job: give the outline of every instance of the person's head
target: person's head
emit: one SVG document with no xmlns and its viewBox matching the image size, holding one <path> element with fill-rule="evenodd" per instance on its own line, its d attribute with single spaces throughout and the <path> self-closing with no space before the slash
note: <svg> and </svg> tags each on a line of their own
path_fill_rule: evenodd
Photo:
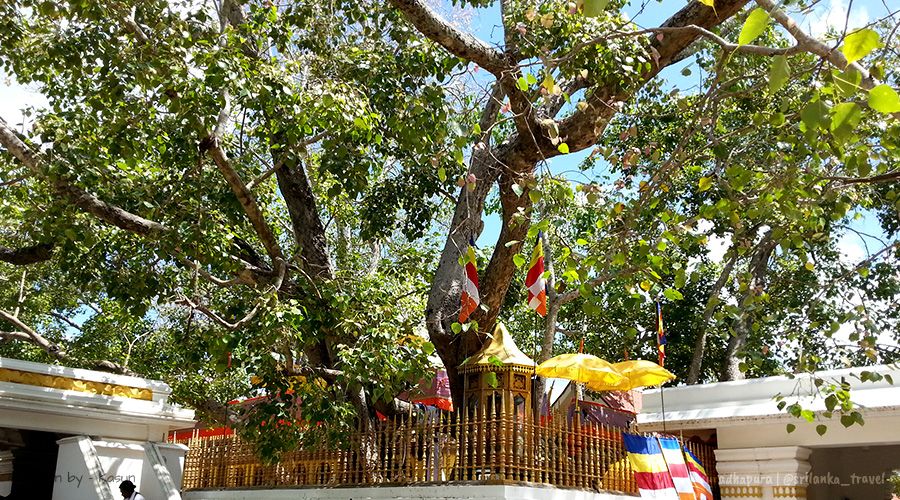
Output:
<svg viewBox="0 0 900 500">
<path fill-rule="evenodd" d="M 119 486 L 120 491 L 123 497 L 129 497 L 136 489 L 134 484 L 129 480 L 124 480 Z"/>
</svg>

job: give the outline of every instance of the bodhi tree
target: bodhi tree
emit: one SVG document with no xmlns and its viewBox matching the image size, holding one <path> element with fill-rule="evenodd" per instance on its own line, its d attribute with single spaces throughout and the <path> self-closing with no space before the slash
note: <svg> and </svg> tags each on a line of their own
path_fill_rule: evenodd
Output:
<svg viewBox="0 0 900 500">
<path fill-rule="evenodd" d="M 394 395 L 419 379 L 434 348 L 414 332 L 431 257 L 431 225 L 445 189 L 434 170 L 462 172 L 453 152 L 459 148 L 461 129 L 448 114 L 467 105 L 450 99 L 444 88 L 458 60 L 421 41 L 391 8 L 354 1 L 334 5 L 324 13 L 313 1 L 281 8 L 265 3 L 222 2 L 213 13 L 190 2 L 24 2 L 3 3 L 0 58 L 6 70 L 21 82 L 38 84 L 50 103 L 24 134 L 0 121 L 3 166 L 2 233 L 4 275 L 2 336 L 39 347 L 45 358 L 124 371 L 143 367 L 117 348 L 78 350 L 78 339 L 103 333 L 117 343 L 115 321 L 160 321 L 161 352 L 148 351 L 140 341 L 141 362 L 167 356 L 175 361 L 142 371 L 182 383 L 182 400 L 211 414 L 220 413 L 242 374 L 244 395 L 252 373 L 270 393 L 304 401 L 304 418 L 347 424 L 353 414 L 368 417 L 375 404 L 390 412 Z M 257 423 L 295 418 L 289 405 L 272 402 L 246 417 Z M 233 382 L 228 390 L 210 391 L 221 378 Z"/>
<path fill-rule="evenodd" d="M 191 2 L 52 2 L 21 0 L 0 6 L 0 62 L 19 82 L 38 85 L 50 102 L 27 131 L 1 121 L 3 213 L 0 252 L 6 282 L 17 286 L 3 297 L 3 337 L 36 345 L 44 355 L 70 362 L 65 344 L 76 334 L 62 324 L 86 308 L 110 299 L 135 318 L 164 317 L 167 348 L 201 351 L 192 361 L 253 372 L 272 395 L 250 423 L 292 418 L 297 399 L 310 419 L 333 422 L 398 410 L 394 396 L 425 371 L 425 355 L 435 348 L 448 371 L 457 404 L 463 390 L 455 368 L 479 347 L 501 313 L 525 240 L 550 223 L 542 199 L 570 188 L 538 181 L 539 169 L 552 158 L 602 145 L 602 156 L 617 157 L 622 195 L 595 198 L 583 221 L 599 230 L 562 249 L 557 267 L 570 290 L 553 289 L 557 314 L 568 303 L 602 307 L 605 287 L 631 282 L 632 296 L 659 292 L 676 301 L 686 280 L 675 264 L 696 252 L 704 236 L 693 229 L 703 219 L 737 228 L 751 246 L 768 218 L 732 221 L 773 201 L 738 196 L 746 184 L 763 195 L 773 183 L 807 188 L 804 198 L 823 195 L 815 181 L 860 185 L 895 183 L 898 99 L 893 68 L 884 63 L 896 26 L 875 26 L 836 37 L 837 50 L 804 32 L 785 11 L 768 0 L 688 1 L 658 28 L 639 28 L 622 13 L 624 1 L 457 1 L 466 8 L 499 7 L 503 43 L 491 45 L 445 19 L 425 0 L 318 2 L 213 2 L 211 8 Z M 651 116 L 660 97 L 636 98 L 657 88 L 658 73 L 695 53 L 708 58 L 709 93 L 679 100 L 683 117 L 669 132 L 690 139 L 641 147 L 627 142 L 642 115 Z M 481 276 L 481 306 L 469 328 L 456 324 L 462 271 L 458 261 L 468 242 L 481 234 L 486 201 L 495 192 L 502 228 Z M 787 150 L 766 158 L 763 147 L 729 158 L 726 149 L 747 140 L 785 141 Z M 460 90 L 459 77 L 471 64 L 481 68 L 487 93 Z M 751 268 L 767 268 L 776 244 L 793 239 L 772 232 Z M 795 81 L 791 97 L 779 106 L 759 91 L 761 85 L 777 91 Z M 897 195 L 887 188 L 876 207 L 891 216 Z M 763 283 L 749 271 L 747 301 L 749 306 Z M 737 311 L 734 339 L 753 326 Z M 866 171 L 859 159 L 873 146 L 879 156 Z M 43 299 L 55 282 L 69 293 Z M 600 185 L 588 183 L 578 193 L 595 196 Z M 414 333 L 423 318 L 430 344 Z M 759 123 L 745 130 L 739 123 L 759 114 Z M 755 176 L 753 160 L 774 168 Z M 222 409 L 197 396 L 197 407 Z M 82 363 L 106 353 L 86 350 Z M 737 344 L 726 360 L 736 359 L 743 346 Z M 556 321 L 546 327 L 552 345 Z M 119 359 L 108 368 L 127 369 Z"/>
<path fill-rule="evenodd" d="M 631 207 L 612 202 L 596 225 L 619 224 L 612 235 L 632 246 L 624 248 L 607 247 L 575 266 L 583 295 L 621 271 L 637 275 L 642 288 L 649 291 L 671 263 L 661 255 L 665 246 L 709 213 L 688 214 L 670 211 L 654 226 L 659 242 L 636 230 L 646 208 L 655 208 L 671 189 L 670 183 L 702 172 L 702 164 L 685 161 L 712 149 L 719 154 L 715 167 L 732 169 L 738 179 L 752 173 L 752 165 L 729 162 L 719 134 L 717 103 L 747 94 L 767 84 L 773 92 L 794 80 L 814 82 L 813 89 L 781 109 L 768 109 L 783 126 L 793 105 L 792 123 L 774 130 L 776 138 L 805 137 L 807 141 L 789 141 L 795 146 L 787 163 L 800 170 L 807 164 L 827 170 L 809 174 L 814 179 L 850 184 L 896 182 L 896 116 L 900 109 L 896 91 L 889 82 L 897 77 L 874 60 L 874 72 L 863 65 L 864 57 L 881 44 L 878 30 L 867 28 L 838 38 L 839 51 L 805 33 L 782 8 L 766 0 L 758 1 L 748 15 L 745 1 L 690 2 L 659 27 L 639 29 L 621 15 L 622 2 L 499 2 L 504 31 L 504 44 L 497 48 L 451 26 L 421 1 L 392 0 L 423 34 L 455 54 L 477 64 L 495 76 L 495 96 L 506 95 L 513 127 L 495 127 L 496 98 L 486 104 L 478 130 L 482 135 L 470 159 L 469 172 L 480 181 L 473 189 L 460 192 L 450 230 L 429 296 L 426 322 L 431 338 L 450 372 L 480 343 L 479 334 L 491 330 L 516 268 L 513 261 L 529 231 L 534 203 L 541 193 L 534 193 L 536 168 L 553 157 L 592 147 L 603 138 L 610 124 L 642 111 L 625 105 L 661 71 L 698 49 L 705 53 L 716 82 L 701 104 L 712 109 L 694 109 L 678 130 L 682 135 L 693 128 L 704 132 L 713 145 L 698 149 L 679 143 L 655 158 L 650 150 L 644 171 L 623 176 L 639 193 Z M 498 183 L 502 229 L 481 280 L 482 310 L 476 316 L 479 328 L 463 332 L 459 340 L 452 331 L 460 277 L 456 261 L 467 240 L 481 232 L 483 205 L 493 182 Z M 848 160 L 869 147 L 859 136 L 872 132 L 862 127 L 864 114 L 881 124 L 873 136 L 882 161 L 875 162 L 878 173 L 859 171 Z M 726 377 L 735 377 L 745 318 L 741 320 L 727 357 Z M 765 269 L 775 243 L 785 235 L 774 235 L 761 248 L 755 268 Z M 549 316 L 543 346 L 551 345 L 556 332 L 552 291 Z M 757 46 L 753 41 L 776 25 L 788 35 Z M 627 169 L 642 154 L 640 149 L 620 158 Z M 831 90 L 846 80 L 852 82 L 852 96 Z M 698 192 L 709 189 L 714 176 L 700 175 Z M 741 73 L 754 65 L 738 61 L 751 57 L 761 78 Z M 747 131 L 733 125 L 729 134 L 746 140 Z M 890 44 L 896 24 L 881 29 Z M 762 207 L 770 202 L 763 197 L 743 210 Z M 556 308 L 574 295 L 560 294 Z M 732 88 L 748 78 L 747 90 Z M 757 294 L 761 282 L 746 285 Z M 741 210 L 729 210 L 733 217 L 741 218 Z M 750 110 L 734 114 L 747 119 Z M 478 6 L 489 2 L 463 2 Z"/>
</svg>

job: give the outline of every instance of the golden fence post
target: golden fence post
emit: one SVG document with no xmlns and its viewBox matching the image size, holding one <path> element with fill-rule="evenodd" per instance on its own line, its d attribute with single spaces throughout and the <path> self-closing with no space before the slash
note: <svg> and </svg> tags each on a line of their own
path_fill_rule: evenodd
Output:
<svg viewBox="0 0 900 500">
<path fill-rule="evenodd" d="M 592 423 L 590 428 L 591 430 L 590 438 L 591 450 L 590 459 L 591 463 L 590 468 L 590 478 L 591 476 L 590 486 L 594 486 L 596 488 L 602 488 L 602 477 L 599 466 L 601 462 L 600 451 L 601 453 L 600 443 L 598 439 L 598 434 L 597 423 Z"/>
<path fill-rule="evenodd" d="M 576 409 L 574 432 L 574 439 L 575 443 L 574 447 L 575 455 L 574 463 L 575 481 L 575 487 L 585 487 L 584 476 L 584 454 L 586 450 L 584 446 L 583 435 L 583 424 L 581 421 L 581 414 L 580 410 Z"/>
</svg>

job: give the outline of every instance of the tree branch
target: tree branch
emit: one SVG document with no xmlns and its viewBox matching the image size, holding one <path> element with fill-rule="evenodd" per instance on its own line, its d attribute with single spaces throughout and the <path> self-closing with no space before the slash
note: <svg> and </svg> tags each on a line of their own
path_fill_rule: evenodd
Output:
<svg viewBox="0 0 900 500">
<path fill-rule="evenodd" d="M 28 338 L 18 336 L 18 340 L 26 340 L 38 346 L 48 354 L 61 361 L 68 361 L 69 357 L 65 351 L 61 349 L 58 345 L 50 341 L 24 323 L 14 315 L 4 310 L 0 309 L 0 318 L 4 319 L 18 328 L 21 331 L 13 333 L 24 333 Z"/>
<path fill-rule="evenodd" d="M 262 300 L 258 300 L 252 309 L 241 319 L 233 323 L 228 321 L 214 311 L 202 304 L 193 301 L 185 297 L 183 297 L 174 303 L 187 306 L 202 313 L 221 326 L 232 331 L 240 329 L 254 319 L 261 308 Z M 275 283 L 272 285 L 275 292 L 281 289 L 285 275 L 287 265 L 283 259 L 277 258 L 275 262 L 278 274 Z"/>
<path fill-rule="evenodd" d="M 96 196 L 78 187 L 61 178 L 51 178 L 48 174 L 41 154 L 35 152 L 21 140 L 2 118 L 0 118 L 0 143 L 23 164 L 37 175 L 49 181 L 54 190 L 70 203 L 106 222 L 119 228 L 154 240 L 169 229 L 159 223 L 139 216 L 114 205 L 109 204 L 103 201 Z"/>
<path fill-rule="evenodd" d="M 82 327 L 73 321 L 69 318 L 63 315 L 56 312 L 51 312 L 50 315 L 59 320 L 65 323 L 69 326 L 77 330 L 81 331 Z"/>
<path fill-rule="evenodd" d="M 13 249 L 0 246 L 0 261 L 15 265 L 27 265 L 41 262 L 51 259 L 54 248 L 54 244 L 50 243 L 43 243 L 17 249 Z"/>
<path fill-rule="evenodd" d="M 852 69 L 861 75 L 860 87 L 866 90 L 870 90 L 876 86 L 878 82 L 865 67 L 858 62 L 849 63 L 843 53 L 830 47 L 824 43 L 809 35 L 789 16 L 771 0 L 756 0 L 757 4 L 765 10 L 797 40 L 797 44 L 807 51 L 819 56 L 841 70 Z M 896 119 L 900 120 L 900 111 L 890 114 Z"/>
<path fill-rule="evenodd" d="M 391 4 L 403 13 L 408 20 L 425 36 L 438 43 L 451 53 L 459 57 L 473 62 L 495 75 L 500 80 L 504 74 L 514 70 L 507 60 L 502 52 L 492 47 L 478 38 L 457 29 L 430 8 L 424 0 L 390 0 Z"/>
<path fill-rule="evenodd" d="M 738 12 L 750 0 L 717 0 L 715 10 L 697 1 L 693 1 L 676 13 L 657 29 L 684 28 L 692 25 L 697 28 L 672 30 L 661 41 L 656 38 L 651 39 L 651 50 L 655 52 L 656 63 L 652 70 L 642 75 L 638 82 L 629 87 L 616 83 L 601 83 L 588 98 L 585 106 L 560 123 L 559 128 L 559 135 L 564 138 L 571 152 L 578 151 L 591 146 L 605 129 L 609 121 L 619 110 L 617 103 L 627 101 L 631 96 L 635 88 L 654 77 L 664 68 L 676 61 L 678 54 L 697 40 L 700 35 L 699 29 L 708 29 L 718 25 Z M 551 157 L 560 154 L 554 146 L 543 151 L 544 156 Z"/>
<path fill-rule="evenodd" d="M 271 229 L 268 225 L 252 193 L 236 171 L 220 144 L 221 131 L 218 124 L 216 130 L 208 142 L 208 150 L 219 170 L 231 188 L 245 212 L 271 260 L 283 259 L 284 255 Z"/>
</svg>

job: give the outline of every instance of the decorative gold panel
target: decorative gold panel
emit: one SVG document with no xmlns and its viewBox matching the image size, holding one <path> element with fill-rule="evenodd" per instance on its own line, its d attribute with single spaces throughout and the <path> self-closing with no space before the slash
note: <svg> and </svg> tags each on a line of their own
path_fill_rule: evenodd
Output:
<svg viewBox="0 0 900 500">
<path fill-rule="evenodd" d="M 0 382 L 7 382 L 63 390 L 69 390 L 107 396 L 120 397 L 152 401 L 152 391 L 148 389 L 76 379 L 75 378 L 49 375 L 5 368 L 0 368 Z"/>
<path fill-rule="evenodd" d="M 802 500 L 807 498 L 806 486 L 774 486 L 774 498 L 797 500 L 798 499 Z"/>
<path fill-rule="evenodd" d="M 762 499 L 763 492 L 761 486 L 730 486 L 722 485 L 720 490 L 722 499 L 725 500 L 737 498 Z"/>
</svg>

